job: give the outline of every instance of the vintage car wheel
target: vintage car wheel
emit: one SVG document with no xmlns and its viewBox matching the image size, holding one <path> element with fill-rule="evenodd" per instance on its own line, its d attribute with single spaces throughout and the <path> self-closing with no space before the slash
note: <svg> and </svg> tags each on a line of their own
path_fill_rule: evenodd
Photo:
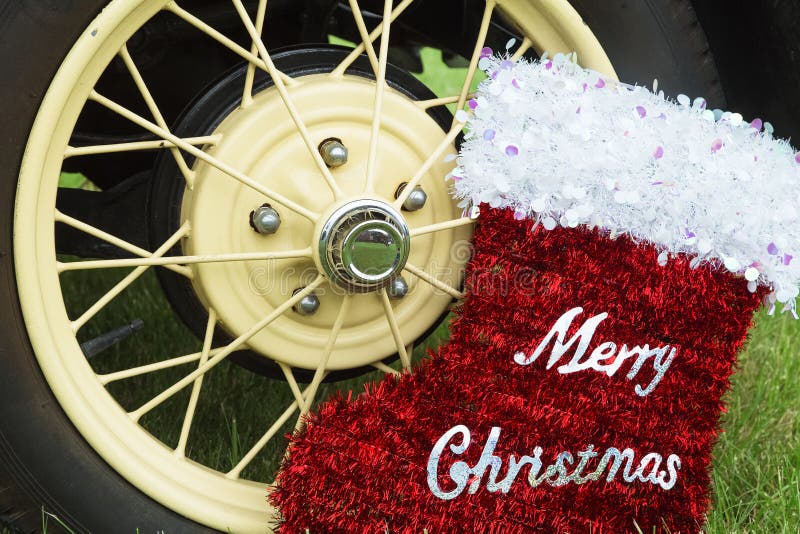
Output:
<svg viewBox="0 0 800 534">
<path fill-rule="evenodd" d="M 388 45 L 379 39 L 366 50 L 302 43 L 268 52 L 260 38 L 266 2 L 218 2 L 220 9 L 237 15 L 253 46 L 242 46 L 193 13 L 194 4 L 156 0 L 74 0 L 70 2 L 4 0 L 0 1 L 1 59 L 7 78 L 0 89 L 4 142 L 0 148 L 0 270 L 0 515 L 5 524 L 27 531 L 42 527 L 42 515 L 78 531 L 264 532 L 277 515 L 265 505 L 269 480 L 253 478 L 248 470 L 269 443 L 280 439 L 325 391 L 324 381 L 345 378 L 368 369 L 397 373 L 389 364 L 398 355 L 403 368 L 410 369 L 409 343 L 426 338 L 458 295 L 472 221 L 450 200 L 446 180 L 461 127 L 444 104 L 465 105 L 470 83 L 452 95 L 437 97 L 401 67 L 387 63 Z M 559 0 L 505 0 L 487 3 L 463 2 L 475 31 L 463 39 L 469 82 L 489 37 L 517 34 L 508 54 L 574 50 L 582 64 L 632 81 L 659 78 L 708 94 L 714 92 L 714 73 L 702 32 L 684 32 L 697 23 L 687 2 L 652 2 L 651 10 L 599 8 L 594 3 Z M 197 32 L 246 61 L 215 77 L 169 122 L 138 65 L 154 58 L 136 52 L 144 28 L 157 18 Z M 231 359 L 260 380 L 246 387 L 233 381 L 214 390 L 257 404 L 262 381 L 285 388 L 285 405 L 264 407 L 266 425 L 233 458 L 212 461 L 193 455 L 192 442 L 220 438 L 202 427 L 199 409 L 204 395 L 222 362 Z M 159 354 L 118 356 L 111 364 L 93 353 L 127 332 L 108 332 L 101 319 L 119 295 L 138 294 L 134 282 L 150 268 L 159 269 L 158 281 L 129 302 L 131 312 L 158 287 L 163 311 L 142 318 L 146 330 L 176 316 L 197 339 L 194 353 L 168 352 L 178 345 L 165 335 L 158 339 Z M 148 171 L 111 185 L 98 205 L 94 191 L 66 191 L 58 183 L 72 161 L 147 150 L 160 152 Z M 88 114 L 111 125 L 109 131 L 129 133 L 133 124 L 142 136 L 95 144 L 74 133 Z M 124 74 L 139 99 L 118 101 L 117 88 L 101 81 L 110 71 Z M 95 273 L 124 272 L 90 300 Z M 160 410 L 176 431 L 160 436 L 147 421 Z M 170 386 L 153 390 L 148 378 L 162 372 L 177 372 Z M 628 26 L 642 34 L 638 50 L 630 55 L 623 34 Z M 103 202 L 138 208 L 137 213 L 106 208 Z M 354 17 L 357 36 L 369 31 L 359 17 Z M 413 2 L 406 0 L 388 8 L 400 13 Z M 362 1 L 380 14 L 384 3 Z M 119 384 L 142 379 L 132 392 Z M 408 12 L 436 4 L 419 0 Z M 436 31 L 451 31 L 443 20 Z M 278 462 L 281 452 L 267 446 Z"/>
</svg>

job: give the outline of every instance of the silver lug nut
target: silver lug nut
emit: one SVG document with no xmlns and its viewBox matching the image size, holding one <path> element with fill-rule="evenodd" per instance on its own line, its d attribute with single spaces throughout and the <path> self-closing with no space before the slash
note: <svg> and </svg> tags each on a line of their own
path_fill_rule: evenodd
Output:
<svg viewBox="0 0 800 534">
<path fill-rule="evenodd" d="M 402 206 L 402 210 L 412 212 L 417 211 L 423 208 L 427 200 L 427 195 L 423 189 L 419 186 L 416 186 L 407 197 Z M 403 182 L 398 188 L 395 195 L 395 199 L 400 196 L 407 185 L 407 182 Z"/>
<path fill-rule="evenodd" d="M 328 167 L 333 168 L 339 167 L 348 162 L 348 150 L 339 138 L 327 138 L 319 146 L 319 151 L 323 160 Z"/>
<path fill-rule="evenodd" d="M 268 204 L 264 204 L 255 210 L 250 214 L 250 224 L 253 229 L 260 234 L 265 235 L 275 234 L 281 225 L 281 219 L 278 212 Z"/>
<path fill-rule="evenodd" d="M 300 315 L 305 316 L 309 316 L 315 314 L 318 310 L 320 306 L 320 301 L 317 295 L 312 292 L 304 297 L 297 303 L 293 306 L 293 310 Z M 295 294 L 303 289 L 296 289 L 293 294 Z"/>
<path fill-rule="evenodd" d="M 408 294 L 409 287 L 406 281 L 401 275 L 392 280 L 390 284 L 386 290 L 388 295 L 390 299 L 397 300 L 404 298 Z"/>
</svg>

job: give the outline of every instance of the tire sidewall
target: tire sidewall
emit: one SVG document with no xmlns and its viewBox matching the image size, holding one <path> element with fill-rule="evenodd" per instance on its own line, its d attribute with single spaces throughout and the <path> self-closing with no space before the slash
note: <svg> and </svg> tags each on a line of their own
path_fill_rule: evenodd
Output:
<svg viewBox="0 0 800 534">
<path fill-rule="evenodd" d="M 177 515 L 136 490 L 105 463 L 85 442 L 61 409 L 44 378 L 31 348 L 19 304 L 13 261 L 13 219 L 17 180 L 27 139 L 40 105 L 55 74 L 78 37 L 106 4 L 106 0 L 0 0 L 0 61 L 8 74 L 0 84 L 0 123 L 5 128 L 0 146 L 0 326 L 0 453 L 0 485 L 6 485 L 6 476 L 14 489 L 0 493 L 0 509 L 9 508 L 17 518 L 15 527 L 42 529 L 41 509 L 51 513 L 79 532 L 141 531 L 202 532 L 204 528 Z"/>
<path fill-rule="evenodd" d="M 704 97 L 712 107 L 725 108 L 726 103 L 716 66 L 705 35 L 690 1 L 686 0 L 649 0 L 645 1 L 609 0 L 569 0 L 602 45 L 621 81 L 651 87 L 654 80 L 658 80 L 659 89 L 663 89 L 668 96 L 674 97 L 681 93 L 696 97 Z"/>
</svg>

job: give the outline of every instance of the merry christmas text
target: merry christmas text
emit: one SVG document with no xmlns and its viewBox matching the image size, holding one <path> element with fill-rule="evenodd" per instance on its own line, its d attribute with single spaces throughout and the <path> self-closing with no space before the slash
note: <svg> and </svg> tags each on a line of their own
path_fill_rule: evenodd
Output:
<svg viewBox="0 0 800 534">
<path fill-rule="evenodd" d="M 560 365 L 557 369 L 559 373 L 566 374 L 589 370 L 605 373 L 612 378 L 627 360 L 636 357 L 626 377 L 629 381 L 634 379 L 640 371 L 643 365 L 651 358 L 654 375 L 646 386 L 638 384 L 634 388 L 637 395 L 645 396 L 652 392 L 663 378 L 676 355 L 676 349 L 667 345 L 651 349 L 648 344 L 631 348 L 624 344 L 619 349 L 616 343 L 607 341 L 600 344 L 584 359 L 585 354 L 592 341 L 596 330 L 600 323 L 608 317 L 607 312 L 588 318 L 569 340 L 565 341 L 567 332 L 576 316 L 583 312 L 583 308 L 575 307 L 563 314 L 555 323 L 533 353 L 516 352 L 513 360 L 520 365 L 529 365 L 537 360 L 553 341 L 553 346 L 545 369 L 551 369 L 577 343 L 572 359 L 566 364 Z"/>
<path fill-rule="evenodd" d="M 649 483 L 670 491 L 676 483 L 682 460 L 676 455 L 671 453 L 664 462 L 661 454 L 651 452 L 642 456 L 637 465 L 635 452 L 628 447 L 621 451 L 613 447 L 606 449 L 602 456 L 590 444 L 577 454 L 578 460 L 568 451 L 559 452 L 554 463 L 544 468 L 542 457 L 545 451 L 540 447 L 533 447 L 533 456 L 525 455 L 518 458 L 513 453 L 505 460 L 508 466 L 502 476 L 504 460 L 494 454 L 501 432 L 500 426 L 492 428 L 479 460 L 472 466 L 461 460 L 453 462 L 449 468 L 449 482 L 440 487 L 439 474 L 441 457 L 448 445 L 451 452 L 456 455 L 463 455 L 471 445 L 471 432 L 465 425 L 457 425 L 448 430 L 434 445 L 427 464 L 427 482 L 430 490 L 438 499 L 449 500 L 459 497 L 466 489 L 469 494 L 475 494 L 484 482 L 488 491 L 508 493 L 513 483 L 527 466 L 527 483 L 533 488 L 545 483 L 553 487 L 599 481 L 604 476 L 606 483 L 616 480 L 619 469 L 625 463 L 620 482 L 629 483 Z"/>
</svg>

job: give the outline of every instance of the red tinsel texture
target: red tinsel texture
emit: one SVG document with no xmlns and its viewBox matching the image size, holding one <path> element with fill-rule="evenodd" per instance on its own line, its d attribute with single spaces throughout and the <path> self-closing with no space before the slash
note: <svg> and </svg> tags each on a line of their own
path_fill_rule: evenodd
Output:
<svg viewBox="0 0 800 534">
<path fill-rule="evenodd" d="M 672 258 L 665 267 L 658 266 L 656 249 L 622 236 L 612 239 L 596 230 L 578 229 L 532 230 L 531 220 L 516 221 L 510 211 L 483 209 L 474 239 L 475 253 L 467 268 L 467 295 L 451 328 L 451 340 L 411 375 L 388 377 L 355 399 L 335 398 L 322 405 L 301 433 L 292 437 L 292 447 L 269 500 L 282 511 L 282 532 L 441 532 L 636 532 L 698 532 L 708 509 L 710 454 L 718 433 L 722 398 L 761 295 L 749 293 L 743 281 L 707 266 L 691 270 L 688 257 Z M 473 474 L 464 490 L 450 501 L 434 496 L 425 474 L 433 447 L 455 425 L 467 426 L 472 440 L 462 453 L 451 449 L 464 443 L 464 435 L 456 435 L 444 448 L 436 471 L 442 492 L 458 488 L 449 468 L 458 461 L 476 466 L 493 426 L 501 429 L 493 455 L 503 460 L 495 481 L 505 478 L 512 454 L 518 460 L 541 446 L 541 477 L 563 451 L 571 453 L 575 463 L 564 463 L 566 475 L 576 469 L 579 453 L 591 445 L 597 454 L 581 469 L 584 476 L 596 470 L 605 450 L 631 448 L 635 453 L 631 473 L 648 452 L 663 456 L 659 470 L 666 475 L 668 455 L 675 454 L 681 459 L 674 486 L 668 490 L 655 483 L 623 480 L 625 461 L 610 482 L 607 467 L 596 481 L 555 485 L 545 480 L 534 487 L 528 480 L 530 465 L 523 466 L 507 493 L 486 489 L 492 480 L 491 470 Z M 550 370 L 546 368 L 553 344 L 530 366 L 514 363 L 515 352 L 532 353 L 566 312 L 576 307 L 584 308 L 566 332 L 565 343 L 591 317 L 606 312 L 609 316 L 599 324 L 583 359 L 602 343 L 610 341 L 622 346 L 675 347 L 675 358 L 651 394 L 636 395 L 634 385 L 646 386 L 654 375 L 653 357 L 646 361 L 633 379 L 626 378 L 636 357 L 627 359 L 613 376 L 590 369 L 562 375 L 557 368 L 573 359 L 577 341 Z M 652 461 L 643 472 L 650 474 Z"/>
</svg>

